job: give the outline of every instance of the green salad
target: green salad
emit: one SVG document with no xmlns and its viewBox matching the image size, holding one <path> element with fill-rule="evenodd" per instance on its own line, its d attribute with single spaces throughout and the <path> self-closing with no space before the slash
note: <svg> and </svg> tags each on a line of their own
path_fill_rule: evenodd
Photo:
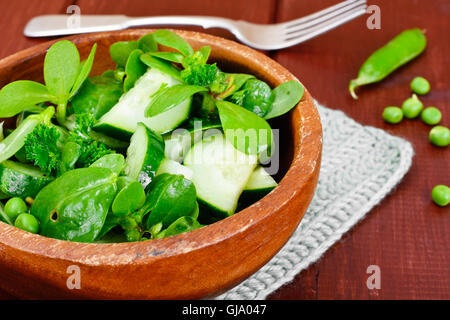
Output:
<svg viewBox="0 0 450 320">
<path fill-rule="evenodd" d="M 205 46 L 196 51 L 182 37 L 168 30 L 159 30 L 134 41 L 122 41 L 112 44 L 109 49 L 116 68 L 95 76 L 89 76 L 94 63 L 97 45 L 93 46 L 87 59 L 82 61 L 75 45 L 66 39 L 55 43 L 46 52 L 43 70 L 44 84 L 27 80 L 11 82 L 0 90 L 0 118 L 16 117 L 16 128 L 0 127 L 0 220 L 27 231 L 58 239 L 80 242 L 111 242 L 140 241 L 166 237 L 193 230 L 227 217 L 263 197 L 278 185 L 261 164 L 271 157 L 275 149 L 273 132 L 267 120 L 285 114 L 299 102 L 303 95 L 303 87 L 298 81 L 288 81 L 273 89 L 265 82 L 250 74 L 228 73 L 219 69 L 216 63 L 207 63 L 212 48 Z M 170 51 L 159 51 L 162 46 Z"/>
</svg>

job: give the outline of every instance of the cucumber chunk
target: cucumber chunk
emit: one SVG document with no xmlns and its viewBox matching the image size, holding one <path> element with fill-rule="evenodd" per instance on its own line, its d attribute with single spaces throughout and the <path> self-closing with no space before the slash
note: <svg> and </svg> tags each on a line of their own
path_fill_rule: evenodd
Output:
<svg viewBox="0 0 450 320">
<path fill-rule="evenodd" d="M 187 99 L 177 106 L 167 111 L 152 117 L 146 118 L 144 114 L 145 110 L 154 97 L 156 92 L 164 85 L 171 86 L 182 83 L 171 76 L 153 68 L 147 71 L 144 75 L 137 80 L 133 88 L 123 95 L 112 109 L 100 118 L 94 129 L 105 134 L 124 140 L 128 139 L 136 130 L 138 122 L 143 122 L 146 126 L 156 132 L 161 133 L 167 132 L 175 128 L 185 120 L 189 115 L 191 103 L 191 98 Z"/>
<path fill-rule="evenodd" d="M 137 180 L 142 184 L 144 188 L 150 183 L 155 176 L 161 162 L 164 158 L 164 141 L 162 137 L 148 128 L 143 123 L 139 123 L 135 132 L 131 138 L 130 144 L 127 150 L 127 154 L 125 172 L 126 175 L 131 178 Z"/>
<path fill-rule="evenodd" d="M 0 163 L 0 191 L 9 196 L 23 198 L 30 197 L 34 198 L 39 191 L 53 179 L 45 175 L 37 168 L 31 165 L 16 162 L 9 160 Z"/>
<path fill-rule="evenodd" d="M 238 206 L 239 210 L 243 209 L 260 200 L 269 193 L 277 186 L 277 182 L 267 173 L 263 167 L 259 166 L 254 170 L 249 179 L 239 199 L 239 204 Z"/>
<path fill-rule="evenodd" d="M 164 136 L 166 147 L 165 152 L 166 158 L 170 159 L 175 161 L 182 162 L 185 155 L 190 150 L 191 146 L 202 139 L 215 134 L 221 133 L 221 127 L 220 123 L 209 123 L 205 121 L 198 121 L 198 123 L 193 126 L 189 125 L 189 126 L 177 129 L 169 133 Z"/>
<path fill-rule="evenodd" d="M 176 161 L 169 159 L 165 158 L 161 163 L 156 174 L 157 175 L 164 174 L 162 173 L 167 173 L 177 175 L 177 174 L 182 175 L 187 179 L 192 179 L 193 174 L 192 170 L 183 165 Z"/>
<path fill-rule="evenodd" d="M 252 173 L 257 163 L 257 157 L 254 155 L 247 155 L 237 150 L 226 140 L 222 134 L 218 134 L 206 138 L 194 145 L 187 154 L 184 160 L 184 165 L 193 171 L 193 175 L 192 180 L 196 188 L 198 199 L 203 208 L 207 208 L 210 214 L 219 219 L 232 215 L 235 211 L 238 203 L 238 200 Z"/>
<path fill-rule="evenodd" d="M 277 186 L 277 182 L 273 179 L 271 175 L 269 175 L 263 167 L 259 166 L 254 170 L 249 179 L 244 189 L 244 191 L 252 191 L 269 190 L 269 192 Z"/>
</svg>

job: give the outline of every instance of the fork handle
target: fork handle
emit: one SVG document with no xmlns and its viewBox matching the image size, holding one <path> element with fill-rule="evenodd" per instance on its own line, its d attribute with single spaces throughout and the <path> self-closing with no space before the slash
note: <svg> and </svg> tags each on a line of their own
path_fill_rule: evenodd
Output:
<svg viewBox="0 0 450 320">
<path fill-rule="evenodd" d="M 219 17 L 203 16 L 158 16 L 154 17 L 149 17 L 129 18 L 126 22 L 127 27 L 145 26 L 156 25 L 189 25 L 200 26 L 206 29 L 216 27 L 230 29 L 232 21 L 228 19 Z"/>
</svg>

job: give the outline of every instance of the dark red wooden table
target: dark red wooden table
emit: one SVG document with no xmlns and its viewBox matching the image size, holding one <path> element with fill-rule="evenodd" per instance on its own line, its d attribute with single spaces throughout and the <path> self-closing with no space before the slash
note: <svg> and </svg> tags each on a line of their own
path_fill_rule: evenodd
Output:
<svg viewBox="0 0 450 320">
<path fill-rule="evenodd" d="M 411 141 L 416 152 L 410 171 L 396 189 L 368 214 L 366 218 L 351 230 L 316 263 L 298 275 L 293 282 L 284 286 L 271 295 L 269 299 L 450 299 L 450 209 L 437 207 L 430 201 L 430 191 L 435 184 L 450 184 L 449 163 L 450 150 L 433 147 L 428 141 L 429 128 L 418 120 L 408 121 L 396 126 L 385 124 L 380 116 L 386 105 L 399 105 L 410 94 L 409 83 L 413 76 L 421 75 L 431 80 L 432 92 L 423 98 L 424 104 L 438 106 L 443 112 L 443 124 L 449 126 L 450 114 L 450 44 L 449 40 L 450 22 L 450 2 L 446 0 L 368 0 L 369 4 L 377 4 L 381 9 L 381 30 L 368 30 L 365 16 L 306 43 L 288 49 L 267 53 L 297 76 L 318 100 L 331 108 L 340 109 L 361 123 L 381 128 Z M 1 35 L 0 58 L 47 40 L 25 38 L 22 33 L 25 23 L 35 15 L 65 13 L 68 6 L 74 4 L 79 5 L 82 14 L 126 14 L 132 16 L 181 14 L 214 15 L 260 23 L 282 22 L 314 12 L 338 2 L 338 0 L 173 0 L 169 1 L 149 0 L 124 1 L 120 0 L 79 1 L 47 0 L 0 0 L 0 25 Z M 401 31 L 413 27 L 427 29 L 428 47 L 423 55 L 382 82 L 358 91 L 361 99 L 354 101 L 346 91 L 348 82 L 357 72 L 360 65 L 369 54 Z M 369 290 L 366 285 L 368 265 L 378 265 L 381 270 L 381 290 Z M 217 28 L 204 31 L 232 39 L 229 32 Z M 8 294 L 0 292 L 0 298 L 11 298 Z"/>
</svg>

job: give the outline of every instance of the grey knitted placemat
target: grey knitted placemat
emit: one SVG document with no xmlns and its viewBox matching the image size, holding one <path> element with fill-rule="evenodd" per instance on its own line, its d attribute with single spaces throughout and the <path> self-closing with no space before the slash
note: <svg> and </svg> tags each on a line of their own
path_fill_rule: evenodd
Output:
<svg viewBox="0 0 450 320">
<path fill-rule="evenodd" d="M 337 241 L 383 199 L 402 178 L 410 167 L 413 155 L 412 145 L 405 140 L 391 135 L 380 129 L 360 125 L 342 112 L 329 109 L 317 104 L 323 127 L 323 149 L 321 169 L 317 188 L 313 199 L 298 228 L 284 247 L 264 266 L 248 279 L 216 299 L 262 299 L 283 285 L 293 280 L 297 274 L 319 259 L 325 251 Z"/>
</svg>

